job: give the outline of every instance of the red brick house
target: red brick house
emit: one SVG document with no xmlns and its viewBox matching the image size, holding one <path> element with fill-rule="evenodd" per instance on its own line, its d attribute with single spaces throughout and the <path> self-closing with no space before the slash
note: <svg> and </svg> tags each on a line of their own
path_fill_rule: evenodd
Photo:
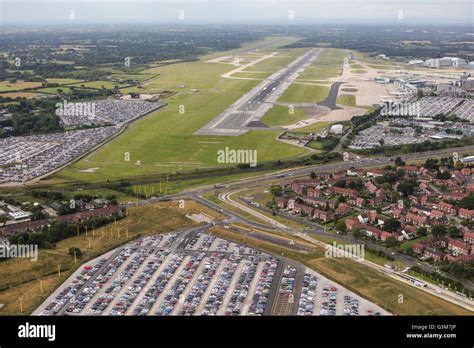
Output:
<svg viewBox="0 0 474 348">
<path fill-rule="evenodd" d="M 322 193 L 320 189 L 314 188 L 308 188 L 307 191 L 307 195 L 311 197 L 320 197 Z"/>
<path fill-rule="evenodd" d="M 474 254 L 469 254 L 471 255 L 462 255 L 454 258 L 453 261 L 458 263 L 462 264 L 470 262 L 474 260 Z"/>
<path fill-rule="evenodd" d="M 38 220 L 21 222 L 8 225 L 0 228 L 0 237 L 8 237 L 19 234 L 32 232 L 37 231 L 49 225 L 50 221 L 46 219 L 41 219 L 43 220 Z"/>
<path fill-rule="evenodd" d="M 314 208 L 299 203 L 295 203 L 294 206 L 294 212 L 298 214 L 304 214 L 310 216 L 314 215 L 313 214 Z"/>
<path fill-rule="evenodd" d="M 437 204 L 438 209 L 448 214 L 452 214 L 452 215 L 456 214 L 456 211 L 453 205 L 445 202 L 443 202 L 442 201 Z"/>
<path fill-rule="evenodd" d="M 344 215 L 348 213 L 350 209 L 348 205 L 345 203 L 340 203 L 338 207 L 337 207 L 335 212 L 336 212 L 337 215 Z"/>
<path fill-rule="evenodd" d="M 423 242 L 418 242 L 413 244 L 412 246 L 412 250 L 416 253 L 422 254 L 427 246 L 430 244 L 425 242 L 427 241 L 421 241 Z"/>
<path fill-rule="evenodd" d="M 448 243 L 448 250 L 452 251 L 454 255 L 468 255 L 470 251 L 471 247 L 470 245 L 461 241 L 453 239 L 450 239 Z"/>
<path fill-rule="evenodd" d="M 356 229 L 365 226 L 365 225 L 360 222 L 356 217 L 352 217 L 345 220 L 346 226 L 347 229 L 350 230 Z"/>
<path fill-rule="evenodd" d="M 305 186 L 301 184 L 294 182 L 293 182 L 291 186 L 292 191 L 300 195 L 304 194 L 305 188 Z"/>
<path fill-rule="evenodd" d="M 57 219 L 58 221 L 71 222 L 77 222 L 86 220 L 90 218 L 102 217 L 111 216 L 119 213 L 122 211 L 120 207 L 115 205 L 111 205 L 106 207 L 77 213 L 73 214 L 58 216 Z"/>
<path fill-rule="evenodd" d="M 428 257 L 431 257 L 435 262 L 439 262 L 443 260 L 445 256 L 445 254 L 435 249 L 428 247 L 424 250 L 424 255 Z"/>
<path fill-rule="evenodd" d="M 331 221 L 334 220 L 334 212 L 330 211 L 325 211 L 317 209 L 314 209 L 313 216 L 313 218 L 319 219 L 324 221 L 325 222 Z"/>
<path fill-rule="evenodd" d="M 368 181 L 365 185 L 365 186 L 370 193 L 375 194 L 375 193 L 378 189 L 378 187 L 374 185 L 371 181 Z"/>
<path fill-rule="evenodd" d="M 358 197 L 358 193 L 356 190 L 352 189 L 344 188 L 333 186 L 328 189 L 328 193 L 335 195 L 341 195 L 345 197 L 357 198 Z"/>
<path fill-rule="evenodd" d="M 406 165 L 408 166 L 402 166 L 397 169 L 399 169 L 403 170 L 406 174 L 414 174 L 418 173 L 418 169 L 417 166 L 410 166 Z"/>
<path fill-rule="evenodd" d="M 366 225 L 362 228 L 366 231 L 367 236 L 371 237 L 372 236 L 376 238 L 374 239 L 381 239 L 383 234 L 385 231 L 379 229 L 375 227 Z"/>
<path fill-rule="evenodd" d="M 444 212 L 437 210 L 432 210 L 430 213 L 430 217 L 437 220 L 441 219 L 445 216 Z"/>
<path fill-rule="evenodd" d="M 463 241 L 472 245 L 473 243 L 474 245 L 474 232 L 464 232 L 463 237 Z"/>
<path fill-rule="evenodd" d="M 460 208 L 458 214 L 459 212 L 459 217 L 469 220 L 472 220 L 474 217 L 474 210 L 470 210 L 462 208 Z"/>
<path fill-rule="evenodd" d="M 416 226 L 420 226 L 421 227 L 426 225 L 428 220 L 429 219 L 425 216 L 419 216 L 411 213 L 407 213 L 405 217 L 405 221 L 412 224 Z"/>
<path fill-rule="evenodd" d="M 289 198 L 285 197 L 277 197 L 276 196 L 275 201 L 279 209 L 286 209 L 288 204 Z"/>
</svg>

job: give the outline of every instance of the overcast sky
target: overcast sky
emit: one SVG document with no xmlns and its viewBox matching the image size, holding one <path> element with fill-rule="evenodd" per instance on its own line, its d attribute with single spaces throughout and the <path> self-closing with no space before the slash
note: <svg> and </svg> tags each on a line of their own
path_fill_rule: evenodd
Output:
<svg viewBox="0 0 474 348">
<path fill-rule="evenodd" d="M 0 0 L 0 21 L 4 24 L 102 24 L 118 23 L 169 24 L 173 23 L 190 24 L 226 24 L 251 23 L 274 24 L 342 23 L 427 24 L 458 24 L 473 25 L 474 9 L 473 0 L 266 0 L 93 0 Z"/>
</svg>

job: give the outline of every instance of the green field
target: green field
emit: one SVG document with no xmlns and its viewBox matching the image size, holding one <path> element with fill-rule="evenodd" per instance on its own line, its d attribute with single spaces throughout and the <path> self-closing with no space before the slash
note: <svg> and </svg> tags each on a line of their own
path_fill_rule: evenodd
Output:
<svg viewBox="0 0 474 348">
<path fill-rule="evenodd" d="M 337 97 L 337 104 L 355 107 L 356 105 L 356 96 L 352 95 L 341 95 Z"/>
<path fill-rule="evenodd" d="M 21 81 L 13 82 L 4 81 L 0 82 L 0 92 L 19 91 L 20 91 L 27 88 L 35 88 L 41 86 L 42 82 L 29 82 Z"/>
<path fill-rule="evenodd" d="M 316 132 L 331 125 L 331 122 L 317 122 L 308 126 L 292 130 L 292 132 L 297 133 L 303 133 Z"/>
<path fill-rule="evenodd" d="M 133 87 L 122 89 L 122 94 L 134 91 L 142 93 L 154 93 L 166 90 L 178 92 L 173 97 L 169 98 L 167 107 L 153 113 L 129 125 L 123 134 L 81 160 L 56 174 L 55 179 L 87 181 L 103 181 L 129 177 L 160 173 L 171 173 L 177 171 L 193 171 L 199 168 L 217 167 L 226 165 L 217 163 L 217 151 L 224 148 L 257 150 L 257 158 L 259 162 L 278 159 L 287 159 L 306 154 L 307 150 L 278 141 L 279 132 L 271 130 L 251 131 L 239 137 L 197 136 L 192 134 L 216 116 L 259 82 L 255 80 L 224 79 L 221 75 L 236 68 L 232 65 L 210 63 L 204 62 L 215 54 L 203 57 L 200 61 L 173 64 L 144 70 L 140 73 L 158 75 L 143 84 L 143 88 Z M 313 100 L 324 99 L 328 88 L 317 86 L 308 86 L 302 85 Z M 100 168 L 93 173 L 79 172 L 83 169 Z M 299 56 L 295 52 L 284 50 L 285 56 L 294 55 Z M 126 151 L 130 153 L 130 162 L 124 161 Z M 192 89 L 198 90 L 192 93 L 187 93 Z M 178 111 L 184 107 L 184 114 Z M 285 64 L 282 59 L 279 64 Z M 227 54 L 223 52 L 217 56 Z"/>
<path fill-rule="evenodd" d="M 271 72 L 257 72 L 259 71 L 252 72 L 242 71 L 244 72 L 235 73 L 231 76 L 233 77 L 248 78 L 257 78 L 262 79 L 266 78 L 272 74 Z"/>
<path fill-rule="evenodd" d="M 56 83 L 61 85 L 78 83 L 82 82 L 82 80 L 66 78 L 48 78 L 46 79 L 47 83 Z"/>
<path fill-rule="evenodd" d="M 311 85 L 299 83 L 293 83 L 283 94 L 279 99 L 278 102 L 299 103 L 315 103 L 323 101 L 327 97 L 329 89 L 328 87 L 315 85 Z"/>
<path fill-rule="evenodd" d="M 88 82 L 83 82 L 72 85 L 78 87 L 83 87 L 96 89 L 100 89 L 104 87 L 107 89 L 112 89 L 116 86 L 117 86 L 121 87 L 125 85 L 114 82 L 108 81 L 92 81 Z"/>
<path fill-rule="evenodd" d="M 297 81 L 314 80 L 318 81 L 322 80 L 326 80 L 330 78 L 339 76 L 342 72 L 342 65 L 344 60 L 348 55 L 345 50 L 331 48 L 327 48 L 322 51 L 319 55 L 317 59 L 298 77 Z"/>
<path fill-rule="evenodd" d="M 44 93 L 49 94 L 57 94 L 59 89 L 63 91 L 63 93 L 67 94 L 71 92 L 71 90 L 69 87 L 65 86 L 59 86 L 57 87 L 50 87 L 37 89 L 36 92 Z"/>
<path fill-rule="evenodd" d="M 381 70 L 390 70 L 394 68 L 392 65 L 374 65 L 368 64 L 368 66 L 374 69 Z"/>
<path fill-rule="evenodd" d="M 290 109 L 288 107 L 284 106 L 275 105 L 265 114 L 261 120 L 264 123 L 269 126 L 282 126 L 291 124 L 307 118 L 306 111 L 304 108 L 294 108 L 293 114 L 290 113 Z"/>
</svg>

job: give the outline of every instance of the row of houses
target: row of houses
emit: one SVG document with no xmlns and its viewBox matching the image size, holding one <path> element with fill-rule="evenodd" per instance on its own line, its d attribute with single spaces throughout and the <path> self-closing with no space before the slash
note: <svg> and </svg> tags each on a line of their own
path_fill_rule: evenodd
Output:
<svg viewBox="0 0 474 348">
<path fill-rule="evenodd" d="M 412 244 L 412 250 L 416 253 L 432 259 L 437 262 L 445 260 L 463 263 L 474 260 L 474 232 L 468 231 L 464 233 L 462 242 L 461 240 L 445 237 L 433 237 L 429 239 Z"/>
<path fill-rule="evenodd" d="M 56 219 L 56 221 L 72 223 L 76 223 L 94 218 L 108 217 L 119 214 L 124 210 L 119 206 L 111 205 L 106 207 L 77 213 L 59 216 Z M 41 220 L 27 221 L 9 225 L 0 228 L 0 238 L 7 238 L 15 235 L 34 232 L 42 229 L 51 225 L 54 220 L 50 219 L 43 219 Z"/>
</svg>

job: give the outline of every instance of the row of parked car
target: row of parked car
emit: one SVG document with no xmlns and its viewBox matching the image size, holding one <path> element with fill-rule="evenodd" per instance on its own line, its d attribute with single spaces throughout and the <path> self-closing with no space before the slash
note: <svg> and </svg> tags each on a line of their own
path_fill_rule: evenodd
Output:
<svg viewBox="0 0 474 348">
<path fill-rule="evenodd" d="M 214 253 L 206 260 L 205 265 L 200 274 L 185 298 L 184 302 L 179 312 L 179 315 L 191 315 L 195 314 L 197 309 L 200 304 L 205 293 L 208 289 L 213 277 L 216 273 L 219 266 L 226 254 L 218 253 Z"/>
<path fill-rule="evenodd" d="M 190 260 L 185 263 L 184 267 L 171 287 L 166 293 L 163 300 L 154 315 L 170 315 L 173 311 L 177 303 L 181 300 L 186 287 L 193 277 L 195 273 L 202 261 L 206 255 L 205 253 L 197 253 L 190 256 Z"/>
<path fill-rule="evenodd" d="M 292 298 L 295 285 L 296 274 L 297 272 L 295 267 L 291 265 L 288 265 L 283 272 L 281 279 L 279 291 L 280 294 L 283 294 L 290 298 L 290 303 Z"/>
<path fill-rule="evenodd" d="M 141 265 L 148 257 L 153 251 L 153 248 L 139 248 L 134 251 L 135 255 L 133 257 L 126 265 L 124 270 L 120 273 L 97 299 L 89 310 L 89 314 L 97 315 L 101 314 L 110 304 L 117 296 L 122 289 L 135 274 Z"/>
<path fill-rule="evenodd" d="M 144 287 L 145 287 L 154 274 L 161 265 L 170 252 L 170 250 L 159 250 L 155 252 L 154 260 L 149 261 L 146 265 L 142 272 L 137 276 L 129 287 L 127 291 L 122 295 L 118 303 L 115 304 L 110 313 L 110 315 L 119 316 L 124 315 L 131 306 Z"/>
<path fill-rule="evenodd" d="M 358 316 L 359 314 L 359 303 L 358 299 L 354 298 L 350 298 L 352 297 L 348 295 L 344 295 L 344 306 L 343 315 L 350 316 Z"/>
<path fill-rule="evenodd" d="M 252 256 L 248 260 L 244 265 L 235 285 L 234 289 L 228 304 L 227 304 L 224 315 L 240 315 L 242 311 L 244 303 L 248 296 L 250 287 L 252 282 L 255 277 L 256 271 L 259 263 L 259 259 Z"/>
<path fill-rule="evenodd" d="M 218 277 L 216 282 L 212 289 L 210 294 L 205 303 L 204 309 L 201 314 L 204 315 L 216 315 L 223 303 L 225 295 L 231 283 L 232 278 L 239 264 L 243 257 L 232 253 L 226 261 L 222 270 Z"/>
<path fill-rule="evenodd" d="M 209 250 L 210 247 L 216 239 L 216 236 L 207 234 L 201 235 L 203 234 L 197 234 L 187 243 L 186 247 L 187 249 L 200 250 Z"/>
<path fill-rule="evenodd" d="M 303 283 L 299 302 L 297 315 L 304 315 L 309 316 L 313 315 L 316 293 L 317 281 L 317 277 L 313 274 L 305 272 L 303 279 Z"/>
<path fill-rule="evenodd" d="M 279 261 L 276 259 L 268 256 L 261 271 L 248 313 L 248 315 L 263 315 L 269 297 L 272 284 Z"/>
<path fill-rule="evenodd" d="M 320 315 L 329 315 L 333 316 L 336 315 L 337 295 L 337 288 L 334 286 L 330 286 L 329 284 L 325 284 L 323 288 L 322 295 L 322 300 L 321 304 Z"/>
<path fill-rule="evenodd" d="M 58 314 L 61 309 L 68 303 L 75 302 L 77 293 L 80 289 L 86 282 L 93 275 L 106 263 L 106 259 L 101 259 L 92 267 L 87 267 L 81 270 L 80 272 L 70 284 L 65 287 L 61 291 L 45 308 L 40 314 L 44 316 L 54 315 Z"/>
<path fill-rule="evenodd" d="M 147 315 L 154 305 L 158 298 L 163 292 L 170 279 L 171 279 L 176 271 L 181 265 L 186 255 L 180 254 L 174 254 L 168 262 L 155 280 L 154 284 L 149 288 L 134 310 L 134 315 Z"/>
</svg>

